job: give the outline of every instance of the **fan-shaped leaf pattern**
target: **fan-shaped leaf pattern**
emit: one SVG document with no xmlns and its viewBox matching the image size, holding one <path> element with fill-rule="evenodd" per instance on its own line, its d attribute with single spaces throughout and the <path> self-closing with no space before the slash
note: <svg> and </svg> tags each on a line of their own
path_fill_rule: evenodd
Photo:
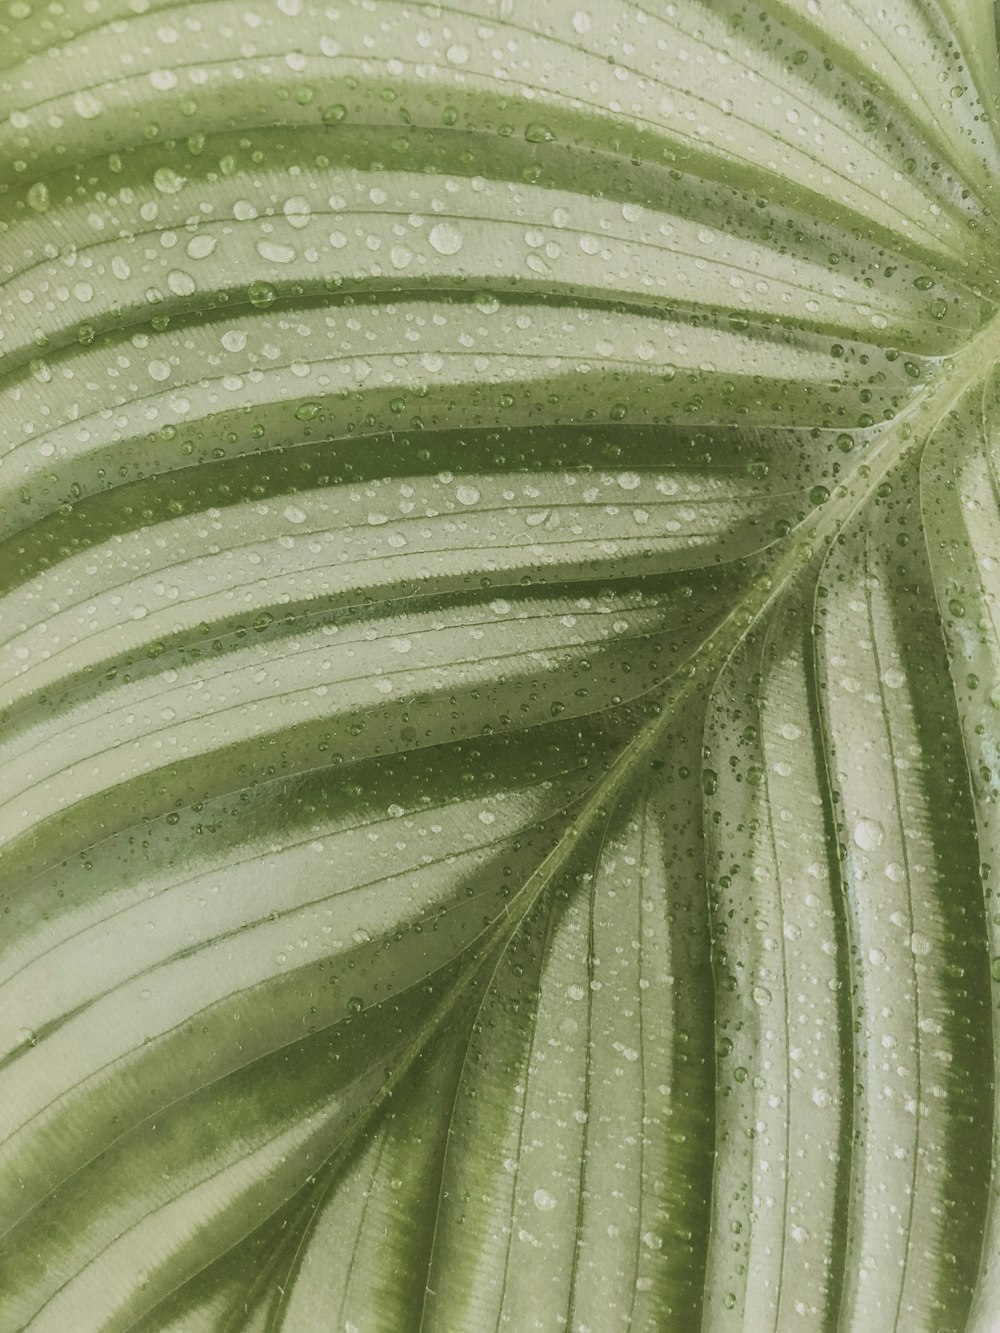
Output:
<svg viewBox="0 0 1000 1333">
<path fill-rule="evenodd" d="M 14 0 L 2 18 L 0 739 L 3 941 L 0 951 L 0 1330 L 239 1333 L 491 1330 L 992 1330 L 1000 1316 L 1000 1228 L 995 1180 L 1000 581 L 997 49 L 986 0 L 633 4 L 506 0 L 427 6 L 384 0 L 35 5 Z"/>
</svg>

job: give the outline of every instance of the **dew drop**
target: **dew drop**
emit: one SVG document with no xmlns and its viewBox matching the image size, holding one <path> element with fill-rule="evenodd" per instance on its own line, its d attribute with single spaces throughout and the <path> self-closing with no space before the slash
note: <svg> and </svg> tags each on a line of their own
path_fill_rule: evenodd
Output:
<svg viewBox="0 0 1000 1333">
<path fill-rule="evenodd" d="M 102 104 L 92 92 L 84 91 L 77 94 L 73 100 L 74 109 L 81 118 L 87 120 L 93 119 L 99 115 L 102 109 Z"/>
<path fill-rule="evenodd" d="M 183 297 L 192 295 L 197 290 L 197 285 L 191 275 L 181 270 L 171 270 L 167 276 L 167 286 L 173 294 Z"/>
<path fill-rule="evenodd" d="M 35 211 L 41 213 L 46 211 L 50 204 L 50 197 L 48 188 L 44 182 L 35 182 L 29 189 L 27 193 L 27 203 Z"/>
<path fill-rule="evenodd" d="M 255 308 L 265 308 L 271 305 L 277 298 L 277 292 L 271 284 L 261 281 L 255 281 L 248 286 L 248 299 Z"/>
<path fill-rule="evenodd" d="M 462 233 L 451 222 L 439 222 L 432 227 L 428 235 L 429 243 L 435 251 L 443 256 L 452 256 L 462 249 L 463 242 Z"/>
<path fill-rule="evenodd" d="M 169 195 L 178 193 L 186 183 L 186 179 L 167 165 L 154 170 L 153 179 L 154 187 L 161 193 Z"/>
<path fill-rule="evenodd" d="M 855 824 L 853 835 L 856 845 L 864 851 L 875 851 L 881 846 L 884 840 L 884 828 L 879 822 L 866 818 L 860 818 Z"/>
<path fill-rule="evenodd" d="M 308 200 L 300 196 L 293 196 L 286 200 L 283 206 L 283 213 L 287 222 L 295 228 L 303 228 L 308 225 L 311 217 L 311 209 Z"/>
<path fill-rule="evenodd" d="M 286 264 L 294 261 L 297 253 L 294 247 L 281 243 L 268 240 L 261 240 L 256 243 L 257 254 L 269 262 Z"/>
<path fill-rule="evenodd" d="M 189 240 L 186 247 L 186 253 L 191 259 L 199 260 L 210 256 L 216 248 L 218 239 L 209 235 L 196 235 Z"/>
</svg>

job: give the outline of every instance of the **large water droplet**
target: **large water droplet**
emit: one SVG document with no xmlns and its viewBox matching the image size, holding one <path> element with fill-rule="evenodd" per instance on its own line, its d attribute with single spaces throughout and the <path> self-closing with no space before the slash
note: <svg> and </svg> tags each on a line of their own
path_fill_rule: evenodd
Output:
<svg viewBox="0 0 1000 1333">
<path fill-rule="evenodd" d="M 444 256 L 450 256 L 455 254 L 462 248 L 463 238 L 459 230 L 451 222 L 439 222 L 432 227 L 428 236 L 428 240 L 435 251 Z"/>
<path fill-rule="evenodd" d="M 883 826 L 877 821 L 867 818 L 860 818 L 855 824 L 853 835 L 856 845 L 864 851 L 876 851 L 882 844 L 885 836 Z"/>
</svg>

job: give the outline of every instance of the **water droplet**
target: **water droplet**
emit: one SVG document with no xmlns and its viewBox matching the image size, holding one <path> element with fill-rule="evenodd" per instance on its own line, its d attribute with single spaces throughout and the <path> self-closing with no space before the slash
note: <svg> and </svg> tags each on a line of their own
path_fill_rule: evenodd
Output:
<svg viewBox="0 0 1000 1333">
<path fill-rule="evenodd" d="M 167 286 L 173 294 L 183 297 L 192 295 L 197 290 L 197 285 L 191 275 L 181 270 L 171 270 L 167 276 Z"/>
<path fill-rule="evenodd" d="M 198 260 L 208 257 L 215 251 L 217 244 L 217 238 L 203 234 L 192 237 L 186 245 L 186 254 L 193 259 Z"/>
<path fill-rule="evenodd" d="M 84 91 L 76 94 L 73 100 L 74 109 L 82 119 L 89 120 L 98 116 L 102 109 L 102 104 L 94 94 L 88 91 Z"/>
<path fill-rule="evenodd" d="M 48 187 L 44 182 L 34 182 L 27 192 L 27 202 L 32 209 L 37 212 L 45 212 L 50 206 L 50 197 Z"/>
<path fill-rule="evenodd" d="M 288 223 L 294 227 L 301 228 L 308 226 L 311 216 L 311 208 L 308 200 L 300 196 L 293 196 L 286 200 L 283 206 L 283 213 Z"/>
<path fill-rule="evenodd" d="M 255 308 L 265 308 L 271 305 L 277 298 L 277 292 L 271 284 L 261 281 L 255 281 L 248 286 L 248 299 Z"/>
<path fill-rule="evenodd" d="M 169 195 L 178 193 L 186 183 L 186 179 L 167 165 L 154 170 L 153 179 L 154 187 L 161 193 Z"/>
<path fill-rule="evenodd" d="M 538 1188 L 533 1195 L 533 1200 L 536 1208 L 542 1211 L 552 1211 L 557 1205 L 557 1199 L 547 1190 L 543 1188 Z"/>
<path fill-rule="evenodd" d="M 879 822 L 866 818 L 860 818 L 855 824 L 853 835 L 856 845 L 864 851 L 875 851 L 881 846 L 884 840 L 884 828 Z"/>
<path fill-rule="evenodd" d="M 297 253 L 294 247 L 270 240 L 259 240 L 256 244 L 257 253 L 268 262 L 286 264 L 294 261 Z"/>
<path fill-rule="evenodd" d="M 462 249 L 463 242 L 462 233 L 451 222 L 438 222 L 431 228 L 428 237 L 429 242 L 435 251 L 443 256 L 452 256 Z"/>
<path fill-rule="evenodd" d="M 481 494 L 478 488 L 472 485 L 466 484 L 460 484 L 456 489 L 456 498 L 464 505 L 474 505 L 480 500 Z"/>
</svg>

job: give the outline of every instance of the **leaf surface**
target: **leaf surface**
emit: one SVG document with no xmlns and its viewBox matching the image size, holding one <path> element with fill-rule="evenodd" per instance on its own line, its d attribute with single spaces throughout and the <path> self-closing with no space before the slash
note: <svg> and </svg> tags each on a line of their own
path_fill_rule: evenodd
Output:
<svg viewBox="0 0 1000 1333">
<path fill-rule="evenodd" d="M 500 3 L 198 6 L 11 4 L 1 25 L 0 364 L 0 874 L 0 1333 L 546 1330 L 990 1331 L 1000 1317 L 996 1074 L 1000 579 L 997 48 L 986 0 L 817 5 Z"/>
</svg>

